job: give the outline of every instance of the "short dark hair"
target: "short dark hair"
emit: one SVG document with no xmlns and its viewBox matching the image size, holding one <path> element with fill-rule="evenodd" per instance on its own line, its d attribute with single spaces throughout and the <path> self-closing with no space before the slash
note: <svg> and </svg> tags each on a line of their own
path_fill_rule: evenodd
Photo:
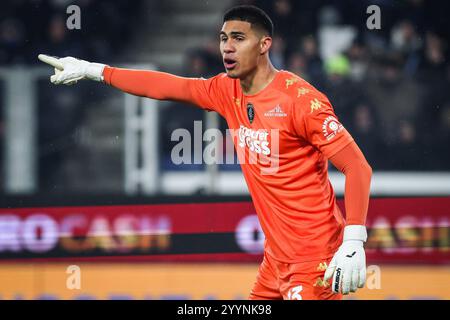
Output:
<svg viewBox="0 0 450 320">
<path fill-rule="evenodd" d="M 273 36 L 274 28 L 273 23 L 269 16 L 261 9 L 255 6 L 251 5 L 241 5 L 230 8 L 224 15 L 223 20 L 224 24 L 226 21 L 235 20 L 249 22 L 251 25 L 263 30 L 265 32 L 271 37 Z"/>
</svg>

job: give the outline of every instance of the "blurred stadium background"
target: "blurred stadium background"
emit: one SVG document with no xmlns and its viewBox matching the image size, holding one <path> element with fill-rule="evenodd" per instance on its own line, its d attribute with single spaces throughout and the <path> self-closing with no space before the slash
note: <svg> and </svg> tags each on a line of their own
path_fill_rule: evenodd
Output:
<svg viewBox="0 0 450 320">
<path fill-rule="evenodd" d="M 50 69 L 38 63 L 37 53 L 75 57 L 116 66 L 161 70 L 184 76 L 209 77 L 222 71 L 217 35 L 224 10 L 234 4 L 255 4 L 266 10 L 274 21 L 276 31 L 271 57 L 276 67 L 297 73 L 328 95 L 338 116 L 357 141 L 373 169 L 372 196 L 368 217 L 369 237 L 367 256 L 370 269 L 367 287 L 348 298 L 353 299 L 450 299 L 449 222 L 450 212 L 450 82 L 448 4 L 444 1 L 326 0 L 184 1 L 17 0 L 1 2 L 0 18 L 0 299 L 245 299 L 253 283 L 261 256 L 263 238 L 238 165 L 173 164 L 170 153 L 178 141 L 171 141 L 172 131 L 184 127 L 195 137 L 194 121 L 202 121 L 202 128 L 218 128 L 225 132 L 226 124 L 218 115 L 172 102 L 160 102 L 126 95 L 106 86 L 86 82 L 70 87 L 55 87 L 49 83 Z M 81 10 L 81 30 L 69 30 L 66 25 L 68 5 L 77 4 Z M 376 4 L 381 8 L 381 30 L 369 30 L 366 25 L 368 6 Z M 80 266 L 81 289 L 69 289 L 66 270 L 71 265 Z M 330 166 L 330 177 L 342 204 L 345 177 Z"/>
</svg>

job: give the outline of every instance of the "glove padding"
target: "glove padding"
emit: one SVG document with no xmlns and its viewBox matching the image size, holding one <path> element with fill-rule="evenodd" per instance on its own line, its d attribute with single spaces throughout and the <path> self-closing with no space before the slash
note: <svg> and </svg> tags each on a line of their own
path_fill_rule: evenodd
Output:
<svg viewBox="0 0 450 320">
<path fill-rule="evenodd" d="M 54 67 L 55 74 L 50 77 L 50 81 L 54 84 L 58 85 L 59 84 L 71 85 L 77 83 L 78 80 L 87 79 L 98 81 L 103 81 L 103 70 L 105 66 L 104 64 L 92 63 L 72 57 L 68 57 L 60 58 L 43 54 L 39 54 L 38 59 Z"/>
<path fill-rule="evenodd" d="M 367 237 L 364 226 L 347 226 L 344 232 L 344 241 L 335 254 L 326 270 L 324 277 L 324 281 L 328 281 L 332 276 L 332 281 L 331 286 L 333 293 L 341 293 L 345 295 L 351 292 L 356 292 L 357 288 L 363 288 L 366 280 L 366 259 L 363 244 Z"/>
</svg>

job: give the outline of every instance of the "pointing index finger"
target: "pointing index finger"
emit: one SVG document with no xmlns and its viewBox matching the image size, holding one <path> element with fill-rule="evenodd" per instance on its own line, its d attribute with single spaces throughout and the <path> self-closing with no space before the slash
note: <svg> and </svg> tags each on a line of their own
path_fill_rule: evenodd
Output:
<svg viewBox="0 0 450 320">
<path fill-rule="evenodd" d="M 46 63 L 56 68 L 57 69 L 62 71 L 64 68 L 63 69 L 63 65 L 60 61 L 59 63 L 59 59 L 55 57 L 43 54 L 39 54 L 38 57 L 38 59 L 45 63 Z"/>
</svg>

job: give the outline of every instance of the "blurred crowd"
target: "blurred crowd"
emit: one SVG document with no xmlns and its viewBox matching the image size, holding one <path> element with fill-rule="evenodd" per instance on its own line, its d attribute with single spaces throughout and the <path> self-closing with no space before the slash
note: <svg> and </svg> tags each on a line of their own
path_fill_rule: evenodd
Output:
<svg viewBox="0 0 450 320">
<path fill-rule="evenodd" d="M 271 59 L 276 68 L 288 70 L 301 76 L 327 95 L 341 121 L 352 134 L 375 170 L 450 170 L 450 70 L 448 45 L 450 23 L 446 16 L 447 4 L 443 1 L 407 0 L 403 1 L 327 0 L 244 0 L 234 4 L 254 4 L 265 10 L 274 21 L 275 31 L 271 53 Z M 202 48 L 196 48 L 187 53 L 185 75 L 207 77 L 223 71 L 218 50 L 218 41 L 214 40 Z M 380 6 L 380 29 L 369 29 L 366 23 L 372 12 L 367 13 L 367 8 L 374 4 Z M 177 126 L 179 121 L 185 122 L 190 118 L 186 116 L 172 125 Z M 198 116 L 191 110 L 191 117 Z"/>
<path fill-rule="evenodd" d="M 121 0 L 112 1 L 102 0 L 9 0 L 1 2 L 0 17 L 0 68 L 22 65 L 41 65 L 37 58 L 38 53 L 45 53 L 57 56 L 73 56 L 92 61 L 115 61 L 130 42 L 131 36 L 136 29 L 137 18 L 142 10 L 143 0 Z M 56 88 L 48 85 L 47 78 L 39 82 L 38 93 L 38 155 L 39 187 L 42 191 L 47 188 L 54 188 L 55 182 L 61 174 L 61 166 L 67 157 L 68 150 L 75 149 L 77 145 L 76 136 L 77 130 L 84 120 L 86 105 L 86 96 L 89 96 L 89 101 L 95 103 L 97 90 L 92 90 L 80 83 L 77 88 L 61 87 Z M 4 86 L 0 78 L 0 130 L 0 166 L 3 160 L 4 120 L 2 107 Z M 79 29 L 69 29 L 67 22 L 77 23 L 73 14 L 79 14 Z M 70 9 L 71 4 L 79 7 L 79 12 Z M 4 173 L 0 171 L 0 181 L 3 181 Z"/>
<path fill-rule="evenodd" d="M 102 0 L 9 0 L 2 1 L 0 13 L 0 65 L 31 63 L 36 63 L 36 52 L 47 52 L 57 56 L 66 56 L 85 57 L 94 60 L 102 60 L 113 57 L 125 48 L 133 27 L 133 16 L 137 14 L 141 7 L 142 0 L 127 1 L 123 0 L 112 1 Z M 77 5 L 80 9 L 81 20 L 80 29 L 69 30 L 66 25 L 68 19 L 74 11 L 67 12 L 67 8 L 72 5 Z"/>
</svg>

